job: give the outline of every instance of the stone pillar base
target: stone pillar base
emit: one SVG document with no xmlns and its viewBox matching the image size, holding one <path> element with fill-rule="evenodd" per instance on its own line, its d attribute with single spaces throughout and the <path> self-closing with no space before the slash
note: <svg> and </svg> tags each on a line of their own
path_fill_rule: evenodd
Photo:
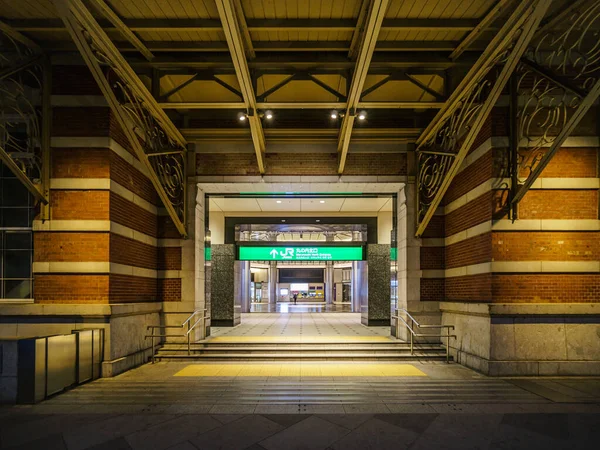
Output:
<svg viewBox="0 0 600 450">
<path fill-rule="evenodd" d="M 597 334 L 600 327 L 600 309 L 598 304 L 497 304 L 444 302 L 440 303 L 443 323 L 456 326 L 454 332 L 457 338 L 451 340 L 450 351 L 456 362 L 490 376 L 600 376 L 600 341 Z"/>
</svg>

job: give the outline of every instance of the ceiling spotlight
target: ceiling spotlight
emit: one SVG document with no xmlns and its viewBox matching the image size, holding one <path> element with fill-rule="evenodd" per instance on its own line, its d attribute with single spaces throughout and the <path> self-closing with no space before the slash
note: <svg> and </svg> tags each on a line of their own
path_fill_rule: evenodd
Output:
<svg viewBox="0 0 600 450">
<path fill-rule="evenodd" d="M 320 200 L 320 203 L 323 204 L 326 202 L 324 200 Z"/>
<path fill-rule="evenodd" d="M 316 219 L 316 222 L 320 222 L 320 219 Z"/>
<path fill-rule="evenodd" d="M 264 116 L 267 120 L 271 120 L 273 118 L 273 114 L 272 111 L 268 110 L 270 111 L 266 111 Z"/>
<path fill-rule="evenodd" d="M 331 119 L 337 119 L 338 117 L 338 112 L 335 110 L 333 110 L 330 114 Z"/>
<path fill-rule="evenodd" d="M 286 220 L 284 219 L 282 219 L 281 222 L 286 222 Z"/>
<path fill-rule="evenodd" d="M 283 202 L 281 200 L 277 200 L 276 203 L 280 204 Z"/>
<path fill-rule="evenodd" d="M 361 121 L 366 119 L 366 113 L 365 111 L 361 111 L 358 115 L 358 119 L 361 120 Z"/>
<path fill-rule="evenodd" d="M 242 112 L 238 113 L 238 120 L 243 121 L 247 120 L 246 119 L 246 114 Z"/>
</svg>

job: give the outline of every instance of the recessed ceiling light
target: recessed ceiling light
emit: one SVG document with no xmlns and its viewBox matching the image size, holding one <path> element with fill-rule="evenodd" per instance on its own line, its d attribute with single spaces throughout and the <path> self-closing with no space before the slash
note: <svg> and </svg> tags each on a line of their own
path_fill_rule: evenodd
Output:
<svg viewBox="0 0 600 450">
<path fill-rule="evenodd" d="M 277 200 L 276 203 L 280 204 L 283 202 L 281 200 Z"/>
<path fill-rule="evenodd" d="M 322 204 L 326 202 L 324 200 L 320 200 L 321 205 Z"/>
</svg>

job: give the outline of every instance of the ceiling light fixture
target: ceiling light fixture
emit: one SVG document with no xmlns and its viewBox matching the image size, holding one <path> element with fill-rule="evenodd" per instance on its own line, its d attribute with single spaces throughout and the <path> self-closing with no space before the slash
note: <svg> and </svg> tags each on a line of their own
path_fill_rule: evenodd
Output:
<svg viewBox="0 0 600 450">
<path fill-rule="evenodd" d="M 337 111 L 336 110 L 332 110 L 334 111 L 331 111 L 330 115 L 331 119 L 337 119 L 338 117 L 339 116 Z"/>
<path fill-rule="evenodd" d="M 241 121 L 245 121 L 246 119 L 246 114 L 242 112 L 239 112 L 238 115 L 238 120 Z"/>
<path fill-rule="evenodd" d="M 358 119 L 361 120 L 361 121 L 366 119 L 366 113 L 365 111 L 361 111 L 358 115 Z"/>
<path fill-rule="evenodd" d="M 277 200 L 276 203 L 280 204 L 283 202 L 281 200 Z"/>
<path fill-rule="evenodd" d="M 267 120 L 271 120 L 273 118 L 273 114 L 272 111 L 268 110 L 270 111 L 266 111 L 264 116 Z"/>
<path fill-rule="evenodd" d="M 320 203 L 323 204 L 326 202 L 324 200 L 320 200 Z"/>
</svg>

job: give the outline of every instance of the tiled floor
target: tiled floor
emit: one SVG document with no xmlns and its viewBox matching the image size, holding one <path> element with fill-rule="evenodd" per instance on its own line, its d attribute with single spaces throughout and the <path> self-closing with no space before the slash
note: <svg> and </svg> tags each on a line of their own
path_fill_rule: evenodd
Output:
<svg viewBox="0 0 600 450">
<path fill-rule="evenodd" d="M 295 339 L 299 341 L 313 341 L 322 339 L 328 342 L 349 340 L 368 340 L 372 338 L 386 340 L 390 339 L 390 327 L 366 327 L 360 323 L 360 314 L 354 313 L 320 313 L 296 313 L 288 314 L 280 313 L 242 314 L 241 326 L 233 327 L 212 327 L 211 332 L 212 338 L 253 337 L 254 341 L 262 339 L 266 341 L 270 338 L 278 338 Z"/>
<path fill-rule="evenodd" d="M 291 313 L 322 312 L 347 313 L 352 312 L 351 303 L 341 303 L 327 304 L 324 302 L 303 302 L 299 301 L 295 304 L 292 302 L 279 302 L 275 304 L 263 303 L 251 303 L 250 310 L 253 313 Z"/>
<path fill-rule="evenodd" d="M 261 373 L 246 377 L 241 371 L 261 370 L 270 363 L 229 365 L 232 369 L 219 374 L 225 364 L 164 362 L 137 368 L 111 379 L 103 379 L 84 385 L 37 405 L 0 407 L 0 448 L 58 450 L 110 450 L 153 449 L 189 450 L 204 449 L 274 450 L 425 449 L 545 449 L 597 449 L 600 436 L 600 379 L 491 379 L 455 364 L 414 362 L 405 376 L 375 376 L 366 369 L 360 376 L 346 376 L 343 370 L 331 377 L 301 372 L 305 363 L 300 363 L 300 372 L 286 377 L 280 376 L 285 363 L 272 363 L 279 371 L 279 377 Z M 365 365 L 371 369 L 383 372 L 399 364 L 381 362 Z M 214 370 L 213 376 L 195 376 L 200 372 Z M 365 363 L 344 363 L 357 368 Z M 191 376 L 180 376 L 182 371 L 189 371 Z"/>
</svg>

